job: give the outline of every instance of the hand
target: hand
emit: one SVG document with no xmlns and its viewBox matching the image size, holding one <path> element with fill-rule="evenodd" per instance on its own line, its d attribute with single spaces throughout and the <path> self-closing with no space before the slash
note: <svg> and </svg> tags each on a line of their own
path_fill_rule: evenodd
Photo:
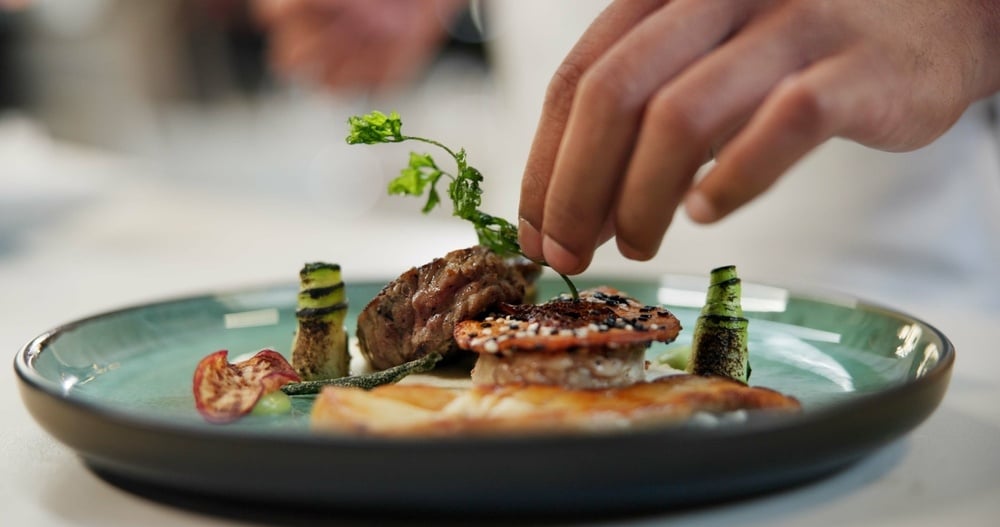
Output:
<svg viewBox="0 0 1000 527">
<path fill-rule="evenodd" d="M 278 73 L 290 77 L 304 77 L 333 90 L 368 90 L 388 88 L 411 79 L 425 67 L 445 40 L 450 22 L 465 3 L 457 0 L 254 0 L 255 14 L 269 34 L 271 64 Z"/>
<path fill-rule="evenodd" d="M 814 148 L 835 135 L 888 151 L 908 151 L 927 144 L 951 127 L 970 103 L 1000 88 L 1000 4 L 986 0 L 834 0 L 617 0 L 598 17 L 568 55 L 550 83 L 522 183 L 519 237 L 524 253 L 570 275 L 586 269 L 597 246 L 615 236 L 621 254 L 640 261 L 653 257 L 681 201 L 695 222 L 715 222 L 765 191 L 778 177 Z M 714 155 L 716 164 L 697 182 L 694 175 Z"/>
</svg>

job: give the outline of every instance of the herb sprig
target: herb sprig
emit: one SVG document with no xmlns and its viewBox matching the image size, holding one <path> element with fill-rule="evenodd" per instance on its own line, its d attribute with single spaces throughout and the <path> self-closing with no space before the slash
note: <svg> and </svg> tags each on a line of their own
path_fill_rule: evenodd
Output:
<svg viewBox="0 0 1000 527">
<path fill-rule="evenodd" d="M 440 147 L 453 158 L 458 167 L 454 175 L 442 169 L 429 154 L 410 153 L 408 165 L 388 185 L 388 194 L 420 197 L 426 195 L 426 201 L 422 209 L 422 213 L 428 213 L 442 203 L 438 185 L 443 176 L 449 179 L 447 193 L 453 204 L 453 215 L 472 223 L 480 244 L 503 256 L 524 255 L 518 243 L 516 226 L 504 219 L 479 211 L 482 199 L 481 183 L 484 177 L 479 170 L 468 164 L 465 148 L 456 151 L 437 141 L 421 137 L 403 135 L 401 117 L 395 111 L 387 115 L 378 111 L 373 111 L 365 115 L 348 117 L 350 132 L 346 139 L 348 144 L 363 144 L 398 143 L 406 141 L 416 141 Z M 566 275 L 559 273 L 569 288 L 574 299 L 578 299 L 578 290 Z"/>
</svg>

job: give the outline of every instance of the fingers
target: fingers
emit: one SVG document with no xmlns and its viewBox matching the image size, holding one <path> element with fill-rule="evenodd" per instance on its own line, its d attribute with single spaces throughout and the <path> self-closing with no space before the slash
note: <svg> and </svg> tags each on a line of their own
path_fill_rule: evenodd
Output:
<svg viewBox="0 0 1000 527">
<path fill-rule="evenodd" d="M 595 20 L 571 51 L 550 82 L 522 181 L 519 216 L 519 241 L 524 255 L 536 260 L 543 260 L 542 239 L 540 232 L 548 183 L 580 78 L 597 59 L 616 41 L 652 11 L 660 7 L 665 0 L 627 0 L 614 3 Z"/>
<path fill-rule="evenodd" d="M 592 64 L 579 81 L 549 178 L 534 182 L 522 196 L 532 196 L 536 203 L 541 192 L 534 187 L 545 185 L 541 237 L 543 258 L 554 268 L 565 273 L 578 273 L 587 267 L 599 240 L 603 223 L 610 214 L 617 195 L 617 188 L 630 157 L 646 101 L 657 89 L 723 40 L 750 12 L 745 3 L 735 4 L 741 9 L 719 9 L 721 5 L 733 6 L 732 2 L 718 0 L 709 2 L 675 2 L 650 14 Z M 523 218 L 530 212 L 537 218 L 536 204 L 522 202 Z"/>
<path fill-rule="evenodd" d="M 612 5 L 573 50 L 551 84 L 522 184 L 520 240 L 527 255 L 542 258 L 558 271 L 573 274 L 587 267 L 595 246 L 613 232 L 624 256 L 645 260 L 655 254 L 682 196 L 689 216 L 700 223 L 718 220 L 768 189 L 776 179 L 817 146 L 835 135 L 887 150 L 919 148 L 947 129 L 968 105 L 969 81 L 982 78 L 981 64 L 967 62 L 969 39 L 947 15 L 964 16 L 965 9 L 945 10 L 931 3 L 808 2 L 787 0 L 675 0 L 664 5 L 627 3 L 623 0 Z M 709 174 L 689 188 L 707 153 L 724 143 Z M 913 17 L 909 25 L 889 21 L 890 7 Z M 622 15 L 642 13 L 642 21 Z"/>
<path fill-rule="evenodd" d="M 654 256 L 664 235 L 694 176 L 711 152 L 747 121 L 767 95 L 783 77 L 802 68 L 807 60 L 800 47 L 788 44 L 799 40 L 797 28 L 784 24 L 779 18 L 770 18 L 746 28 L 680 74 L 652 96 L 646 106 L 638 138 L 625 176 L 621 184 L 615 223 L 619 251 L 629 259 L 646 260 Z"/>
<path fill-rule="evenodd" d="M 875 76 L 865 75 L 866 68 L 858 63 L 865 59 L 857 53 L 846 52 L 826 59 L 797 74 L 785 78 L 742 132 L 737 135 L 718 156 L 716 165 L 695 187 L 685 201 L 686 212 L 694 221 L 705 223 L 720 219 L 764 192 L 786 171 L 813 149 L 830 138 L 847 130 L 853 116 L 876 111 L 869 96 L 877 91 Z"/>
</svg>

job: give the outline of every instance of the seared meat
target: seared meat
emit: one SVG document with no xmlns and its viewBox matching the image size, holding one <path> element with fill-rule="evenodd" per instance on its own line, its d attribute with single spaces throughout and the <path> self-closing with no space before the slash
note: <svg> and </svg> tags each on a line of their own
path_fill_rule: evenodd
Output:
<svg viewBox="0 0 1000 527">
<path fill-rule="evenodd" d="M 628 385 L 643 380 L 645 371 L 644 353 L 652 341 L 670 342 L 674 340 L 681 329 L 678 320 L 665 308 L 644 305 L 609 286 L 581 292 L 579 301 L 561 298 L 539 305 L 501 305 L 497 313 L 482 320 L 462 321 L 455 329 L 455 339 L 460 347 L 477 352 L 480 356 L 472 373 L 472 380 L 476 385 L 547 384 L 579 388 L 604 388 Z"/>
<path fill-rule="evenodd" d="M 510 263 L 483 246 L 453 251 L 418 268 L 412 268 L 384 287 L 359 315 L 357 333 L 361 351 L 375 369 L 384 369 L 421 357 L 435 350 L 446 357 L 459 351 L 453 340 L 453 331 L 457 322 L 479 317 L 502 303 L 517 304 L 524 301 L 527 288 L 542 271 L 538 264 Z"/>
</svg>

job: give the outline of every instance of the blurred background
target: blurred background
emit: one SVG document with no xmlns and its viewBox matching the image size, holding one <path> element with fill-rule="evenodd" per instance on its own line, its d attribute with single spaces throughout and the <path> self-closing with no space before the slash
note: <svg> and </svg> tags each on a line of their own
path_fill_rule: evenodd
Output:
<svg viewBox="0 0 1000 527">
<path fill-rule="evenodd" d="M 140 164 L 148 176 L 168 178 L 172 184 L 201 186 L 324 207 L 330 214 L 352 216 L 379 205 L 410 209 L 396 200 L 385 200 L 376 159 L 399 163 L 388 155 L 373 156 L 363 148 L 346 148 L 346 116 L 377 108 L 397 110 L 428 133 L 469 143 L 490 132 L 487 127 L 473 135 L 461 132 L 468 122 L 488 122 L 491 105 L 483 100 L 492 96 L 488 67 L 478 31 L 466 15 L 454 25 L 451 38 L 428 75 L 401 94 L 386 94 L 382 97 L 332 95 L 313 85 L 277 79 L 267 62 L 267 36 L 253 18 L 247 2 L 238 0 L 83 0 L 68 2 L 42 0 L 0 16 L 0 100 L 7 133 L 31 134 L 121 156 Z M 434 118 L 451 113 L 452 119 Z"/>
<path fill-rule="evenodd" d="M 449 218 L 450 208 L 421 219 L 419 201 L 385 196 L 385 185 L 406 162 L 406 148 L 346 146 L 347 116 L 375 109 L 400 111 L 412 130 L 484 154 L 494 128 L 486 125 L 470 134 L 468 123 L 488 123 L 495 108 L 485 100 L 494 97 L 490 69 L 478 31 L 467 13 L 449 23 L 450 36 L 428 72 L 394 93 L 334 95 L 310 83 L 278 78 L 268 64 L 267 36 L 253 18 L 247 2 L 219 0 L 39 0 L 21 3 L 0 0 L 0 294 L 3 298 L 0 337 L 11 351 L 37 332 L 63 321 L 154 298 L 296 279 L 301 263 L 318 259 L 343 263 L 348 279 L 385 278 L 475 240 L 471 228 Z"/>
<path fill-rule="evenodd" d="M 448 36 L 428 67 L 413 81 L 382 92 L 334 93 L 304 79 L 277 75 L 269 62 L 269 39 L 244 0 L 0 0 L 0 115 L 0 291 L 42 310 L 37 287 L 44 283 L 61 294 L 60 309 L 45 314 L 51 322 L 152 297 L 292 278 L 304 260 L 341 261 L 349 278 L 387 278 L 450 250 L 474 243 L 473 231 L 443 208 L 423 219 L 419 200 L 385 196 L 385 185 L 405 163 L 410 145 L 346 146 L 347 117 L 377 109 L 401 113 L 406 131 L 467 149 L 471 162 L 486 174 L 484 210 L 514 220 L 521 174 L 546 86 L 560 60 L 607 1 L 470 2 L 455 15 L 440 18 Z M 987 101 L 933 146 L 906 156 L 871 151 L 834 140 L 809 157 L 767 195 L 716 226 L 695 226 L 679 213 L 659 255 L 651 262 L 626 262 L 610 243 L 599 251 L 591 273 L 654 277 L 673 271 L 701 274 L 718 265 L 736 263 L 748 279 L 811 289 L 840 291 L 900 307 L 930 302 L 985 305 L 1000 310 L 993 263 L 1000 257 L 1000 190 L 995 109 Z M 965 192 L 944 183 L 964 179 Z"/>
</svg>

